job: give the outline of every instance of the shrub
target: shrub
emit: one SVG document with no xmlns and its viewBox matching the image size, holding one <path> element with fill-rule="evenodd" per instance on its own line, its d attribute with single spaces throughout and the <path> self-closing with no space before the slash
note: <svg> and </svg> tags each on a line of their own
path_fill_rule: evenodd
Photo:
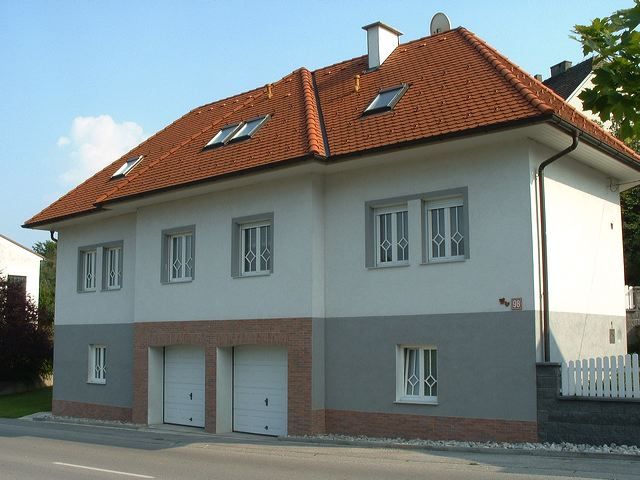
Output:
<svg viewBox="0 0 640 480">
<path fill-rule="evenodd" d="M 51 328 L 47 312 L 38 312 L 37 308 L 33 302 L 18 285 L 8 282 L 0 276 L 0 381 L 33 381 L 51 373 L 53 350 Z"/>
</svg>

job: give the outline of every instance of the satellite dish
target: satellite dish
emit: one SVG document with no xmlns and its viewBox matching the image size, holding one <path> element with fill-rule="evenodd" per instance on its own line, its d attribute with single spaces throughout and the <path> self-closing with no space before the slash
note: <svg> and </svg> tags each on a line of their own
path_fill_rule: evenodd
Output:
<svg viewBox="0 0 640 480">
<path fill-rule="evenodd" d="M 451 29 L 451 23 L 447 15 L 441 12 L 437 12 L 433 17 L 431 21 L 430 28 L 431 35 L 434 35 L 448 31 Z"/>
</svg>

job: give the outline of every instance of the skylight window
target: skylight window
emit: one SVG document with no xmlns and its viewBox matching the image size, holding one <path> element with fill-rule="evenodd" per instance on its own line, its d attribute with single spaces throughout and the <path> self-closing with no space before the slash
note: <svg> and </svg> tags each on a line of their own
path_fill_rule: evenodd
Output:
<svg viewBox="0 0 640 480">
<path fill-rule="evenodd" d="M 221 146 L 228 143 L 246 139 L 252 137 L 256 132 L 269 117 L 269 114 L 246 121 L 234 124 L 223 127 L 205 146 L 204 148 L 209 148 Z"/>
<path fill-rule="evenodd" d="M 240 127 L 241 123 L 237 123 L 235 124 L 229 125 L 222 128 L 207 144 L 204 148 L 218 146 L 225 144 L 237 130 Z"/>
<path fill-rule="evenodd" d="M 401 84 L 401 85 L 380 91 L 378 94 L 365 110 L 362 115 L 365 115 L 386 111 L 393 109 L 396 104 L 407 90 L 408 86 L 407 84 Z"/>
<path fill-rule="evenodd" d="M 141 154 L 140 156 L 131 158 L 124 163 L 111 177 L 114 178 L 122 177 L 126 175 L 142 160 L 143 156 Z"/>
<path fill-rule="evenodd" d="M 255 133 L 266 120 L 269 116 L 263 116 L 261 117 L 255 118 L 244 123 L 242 125 L 238 131 L 234 134 L 230 141 L 240 140 L 244 139 L 249 138 Z"/>
</svg>

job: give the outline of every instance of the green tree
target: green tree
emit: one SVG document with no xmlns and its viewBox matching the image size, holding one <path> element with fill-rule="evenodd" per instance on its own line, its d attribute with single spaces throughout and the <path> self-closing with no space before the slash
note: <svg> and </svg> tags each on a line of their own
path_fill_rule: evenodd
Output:
<svg viewBox="0 0 640 480">
<path fill-rule="evenodd" d="M 56 262 L 57 244 L 52 241 L 48 240 L 44 242 L 36 242 L 33 246 L 34 251 L 44 257 L 40 269 L 40 280 L 38 306 L 39 304 L 41 322 L 47 324 L 53 322 L 55 307 Z"/>
<path fill-rule="evenodd" d="M 585 109 L 590 110 L 597 114 L 603 122 L 611 120 L 617 124 L 619 138 L 626 142 L 640 139 L 640 33 L 637 28 L 640 23 L 640 0 L 634 0 L 634 6 L 628 9 L 619 10 L 607 17 L 594 19 L 590 25 L 578 25 L 574 27 L 575 38 L 582 43 L 584 55 L 594 54 L 593 87 L 586 90 L 579 95 Z"/>
<path fill-rule="evenodd" d="M 39 312 L 35 305 L 18 284 L 10 282 L 0 276 L 0 381 L 27 381 L 36 380 L 51 373 L 53 348 L 50 327 L 41 325 Z"/>
<path fill-rule="evenodd" d="M 621 193 L 620 198 L 622 212 L 623 226 L 623 242 L 625 269 L 625 281 L 627 285 L 632 285 L 636 286 L 640 285 L 640 187 L 635 187 Z M 637 151 L 640 151 L 640 139 L 627 142 L 630 147 Z M 618 130 L 614 124 L 613 133 L 617 134 Z"/>
</svg>

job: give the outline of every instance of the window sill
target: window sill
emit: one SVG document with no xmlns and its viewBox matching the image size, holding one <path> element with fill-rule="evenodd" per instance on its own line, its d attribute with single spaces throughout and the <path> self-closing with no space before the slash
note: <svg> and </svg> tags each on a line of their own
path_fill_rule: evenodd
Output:
<svg viewBox="0 0 640 480">
<path fill-rule="evenodd" d="M 246 273 L 242 273 L 233 277 L 234 278 L 247 278 L 264 277 L 272 275 L 272 271 L 264 271 L 266 272 Z"/>
<path fill-rule="evenodd" d="M 436 400 L 429 400 L 405 399 L 402 399 L 394 401 L 394 404 L 408 404 L 429 405 L 435 406 L 439 405 L 438 401 Z"/>
<path fill-rule="evenodd" d="M 105 288 L 100 291 L 104 292 L 111 292 L 123 290 L 122 289 L 121 285 L 120 287 Z"/>
<path fill-rule="evenodd" d="M 193 278 L 190 278 L 186 279 L 179 279 L 173 280 L 165 281 L 162 283 L 166 285 L 183 284 L 187 284 L 193 282 Z"/>
<path fill-rule="evenodd" d="M 433 265 L 437 264 L 456 263 L 462 263 L 469 259 L 465 257 L 463 258 L 449 258 L 433 260 L 425 261 L 421 262 L 421 265 Z"/>
<path fill-rule="evenodd" d="M 100 385 L 106 385 L 106 380 L 89 380 L 88 379 L 87 384 Z"/>
<path fill-rule="evenodd" d="M 383 264 L 365 267 L 369 270 L 374 270 L 385 269 L 403 267 L 409 267 L 410 263 L 406 262 L 408 263 L 399 263 Z"/>
<path fill-rule="evenodd" d="M 94 289 L 90 290 L 77 290 L 77 293 L 83 294 L 88 293 L 94 293 L 98 290 L 97 289 Z"/>
</svg>

